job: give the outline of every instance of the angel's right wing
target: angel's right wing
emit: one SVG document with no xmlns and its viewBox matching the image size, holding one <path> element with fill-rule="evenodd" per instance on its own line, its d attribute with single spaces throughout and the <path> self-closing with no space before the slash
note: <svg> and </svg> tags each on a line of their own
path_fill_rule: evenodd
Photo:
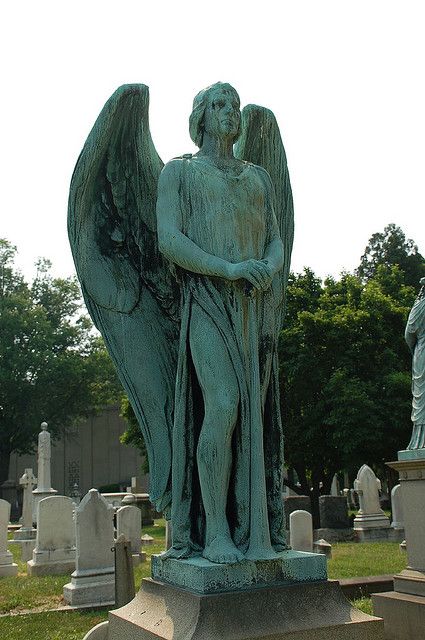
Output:
<svg viewBox="0 0 425 640">
<path fill-rule="evenodd" d="M 243 108 L 241 116 L 241 134 L 235 148 L 235 156 L 263 167 L 270 175 L 275 191 L 275 211 L 284 247 L 284 262 L 283 271 L 278 283 L 281 290 L 278 303 L 280 318 L 282 324 L 284 310 L 286 289 L 289 273 L 294 234 L 294 211 L 292 193 L 285 151 L 277 122 L 273 112 L 264 107 L 252 104 L 248 104 Z"/>
<path fill-rule="evenodd" d="M 68 231 L 75 264 L 86 305 L 95 324 L 101 333 L 139 422 L 147 448 L 150 470 L 150 498 L 159 511 L 166 508 L 171 498 L 170 486 L 171 466 L 171 438 L 179 324 L 178 320 L 179 292 L 167 264 L 158 250 L 155 209 L 158 180 L 163 164 L 156 151 L 150 135 L 148 116 L 149 94 L 146 85 L 122 85 L 107 101 L 87 139 L 76 165 L 71 182 L 68 211 Z"/>
</svg>

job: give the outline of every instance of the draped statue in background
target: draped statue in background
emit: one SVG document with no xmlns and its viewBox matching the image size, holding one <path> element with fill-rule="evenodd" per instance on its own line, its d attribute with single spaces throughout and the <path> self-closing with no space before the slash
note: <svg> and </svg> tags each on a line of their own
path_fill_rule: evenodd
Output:
<svg viewBox="0 0 425 640">
<path fill-rule="evenodd" d="M 415 302 L 410 312 L 406 326 L 405 337 L 407 343 L 412 353 L 412 412 L 411 417 L 413 424 L 412 436 L 407 449 L 416 449 L 425 448 L 425 277 L 419 281 L 422 286 Z"/>
<path fill-rule="evenodd" d="M 99 116 L 81 154 L 72 179 L 69 203 L 69 234 L 76 267 L 89 313 L 101 332 L 138 419 L 149 454 L 151 500 L 172 519 L 173 543 L 167 555 L 179 559 L 201 554 L 212 562 L 233 563 L 241 560 L 270 558 L 286 548 L 281 491 L 283 464 L 283 437 L 280 417 L 277 352 L 293 238 L 293 204 L 285 153 L 275 118 L 269 110 L 250 104 L 241 113 L 238 93 L 229 84 L 217 83 L 195 96 L 189 131 L 199 153 L 174 159 L 164 167 L 151 140 L 148 122 L 148 89 L 143 85 L 123 85 L 112 95 Z"/>
</svg>

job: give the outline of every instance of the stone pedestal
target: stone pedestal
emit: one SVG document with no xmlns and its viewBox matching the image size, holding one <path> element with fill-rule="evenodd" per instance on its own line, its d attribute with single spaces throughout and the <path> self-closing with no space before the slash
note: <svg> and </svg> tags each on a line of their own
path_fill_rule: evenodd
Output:
<svg viewBox="0 0 425 640">
<path fill-rule="evenodd" d="M 364 614 L 350 605 L 343 595 L 337 582 L 322 581 L 314 583 L 296 584 L 213 594 L 213 595 L 200 594 L 148 579 L 144 579 L 139 593 L 128 605 L 109 613 L 109 624 L 94 629 L 86 635 L 86 640 L 145 640 L 149 639 L 186 640 L 287 640 L 323 640 L 383 640 L 383 626 L 381 620 Z"/>
<path fill-rule="evenodd" d="M 399 574 L 394 576 L 394 592 L 389 592 L 373 595 L 374 613 L 384 618 L 386 638 L 396 640 L 418 640 L 425 637 L 425 450 L 412 451 L 411 460 L 406 456 L 407 452 L 399 452 L 399 462 L 387 463 L 390 467 L 397 470 L 400 475 L 400 481 L 407 549 L 408 567 Z"/>
</svg>

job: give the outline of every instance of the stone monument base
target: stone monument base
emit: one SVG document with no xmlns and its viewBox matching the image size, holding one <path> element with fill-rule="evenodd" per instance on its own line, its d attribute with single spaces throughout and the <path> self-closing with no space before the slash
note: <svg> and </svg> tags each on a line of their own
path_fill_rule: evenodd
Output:
<svg viewBox="0 0 425 640">
<path fill-rule="evenodd" d="M 13 540 L 16 541 L 24 541 L 35 540 L 36 538 L 36 528 L 22 527 L 14 532 L 13 536 Z"/>
<path fill-rule="evenodd" d="M 130 603 L 119 609 L 109 612 L 109 625 L 101 624 L 86 635 L 85 640 L 206 640 L 312 640 L 383 640 L 383 623 L 381 619 L 369 616 L 352 607 L 342 594 L 339 584 L 335 581 L 325 581 L 211 594 L 200 594 L 145 578 L 140 591 Z"/>
<path fill-rule="evenodd" d="M 247 560 L 233 564 L 223 564 L 213 563 L 200 556 L 182 560 L 178 560 L 166 557 L 162 554 L 152 556 L 152 578 L 160 582 L 166 583 L 203 594 L 214 593 L 225 591 L 237 591 L 264 586 L 270 586 L 316 581 L 323 581 L 327 579 L 327 569 L 326 558 L 321 554 L 289 550 L 274 554 L 274 557 L 260 560 Z"/>
<path fill-rule="evenodd" d="M 115 572 L 112 566 L 109 570 L 96 572 L 88 571 L 75 571 L 71 576 L 71 582 L 65 585 L 63 589 L 63 594 L 65 602 L 72 607 L 91 604 L 104 604 L 109 603 L 114 604 L 115 600 Z"/>
<path fill-rule="evenodd" d="M 59 575 L 68 573 L 72 573 L 75 569 L 75 549 L 71 549 L 67 552 L 64 550 L 56 550 L 52 552 L 45 550 L 38 551 L 35 548 L 32 559 L 27 562 L 27 571 L 29 576 Z"/>
<path fill-rule="evenodd" d="M 8 545 L 19 545 L 21 552 L 21 561 L 25 562 L 31 559 L 36 545 L 36 539 L 31 539 L 27 540 L 10 540 Z"/>
<path fill-rule="evenodd" d="M 425 623 L 425 596 L 416 595 L 394 591 L 374 594 L 372 596 L 374 613 L 384 619 L 385 638 L 389 640 L 419 640 L 424 637 Z"/>
<path fill-rule="evenodd" d="M 13 562 L 13 555 L 9 551 L 5 551 L 0 553 L 0 577 L 5 577 L 16 576 L 18 572 L 18 565 Z"/>
</svg>

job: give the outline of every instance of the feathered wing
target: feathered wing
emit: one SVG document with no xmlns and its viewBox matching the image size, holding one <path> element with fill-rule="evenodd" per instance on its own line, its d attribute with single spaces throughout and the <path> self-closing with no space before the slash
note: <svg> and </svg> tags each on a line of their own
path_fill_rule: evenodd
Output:
<svg viewBox="0 0 425 640">
<path fill-rule="evenodd" d="M 281 323 L 283 319 L 286 289 L 289 273 L 294 234 L 294 213 L 292 193 L 285 151 L 277 122 L 273 113 L 269 109 L 249 103 L 242 111 L 241 124 L 241 134 L 235 148 L 235 155 L 240 159 L 254 163 L 264 168 L 270 175 L 275 191 L 275 211 L 284 247 L 284 262 L 283 273 L 278 276 L 280 283 L 276 283 L 280 289 L 278 301 Z"/>
<path fill-rule="evenodd" d="M 150 135 L 148 114 L 149 90 L 144 84 L 120 86 L 104 106 L 89 135 L 75 167 L 70 188 L 68 212 L 68 231 L 75 265 L 89 313 L 102 335 L 139 422 L 146 445 L 150 468 L 150 495 L 159 510 L 166 508 L 170 503 L 171 437 L 177 355 L 179 295 L 170 271 L 158 249 L 155 210 L 158 180 L 163 164 L 156 151 Z"/>
</svg>

